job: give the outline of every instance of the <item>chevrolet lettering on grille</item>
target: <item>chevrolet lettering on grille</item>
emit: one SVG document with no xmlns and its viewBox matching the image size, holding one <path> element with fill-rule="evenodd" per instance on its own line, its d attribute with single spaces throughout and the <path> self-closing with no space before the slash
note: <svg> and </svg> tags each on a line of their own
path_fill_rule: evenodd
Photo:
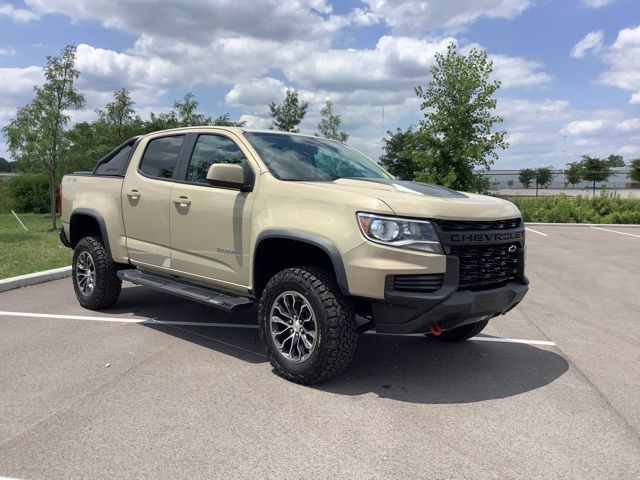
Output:
<svg viewBox="0 0 640 480">
<path fill-rule="evenodd" d="M 444 234 L 449 238 L 443 239 L 444 243 L 455 244 L 466 244 L 497 243 L 519 241 L 524 239 L 524 230 L 518 230 L 520 231 L 498 232 L 493 233 L 489 232 L 474 232 L 454 233 Z"/>
</svg>

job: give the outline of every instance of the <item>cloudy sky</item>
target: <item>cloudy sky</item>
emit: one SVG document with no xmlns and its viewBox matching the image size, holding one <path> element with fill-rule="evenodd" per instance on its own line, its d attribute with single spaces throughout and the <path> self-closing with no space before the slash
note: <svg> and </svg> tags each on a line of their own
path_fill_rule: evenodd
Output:
<svg viewBox="0 0 640 480">
<path fill-rule="evenodd" d="M 32 86 L 42 81 L 41 69 L 47 55 L 57 54 L 66 44 L 78 45 L 79 87 L 87 97 L 87 110 L 73 115 L 76 121 L 94 118 L 94 110 L 109 100 L 114 89 L 129 88 L 141 112 L 166 109 L 187 91 L 195 92 L 203 112 L 215 116 L 227 112 L 255 127 L 269 126 L 267 103 L 281 100 L 288 86 L 299 90 L 312 106 L 301 130 L 314 133 L 322 103 L 332 98 L 352 143 L 376 159 L 380 152 L 382 131 L 416 123 L 421 116 L 412 86 L 426 83 L 435 54 L 453 40 L 463 49 L 475 46 L 487 49 L 494 63 L 494 76 L 503 82 L 498 103 L 511 146 L 496 163 L 494 168 L 519 168 L 542 165 L 560 167 L 582 154 L 603 155 L 618 153 L 629 159 L 640 156 L 640 1 L 634 0 L 193 0 L 31 0 L 0 2 L 0 128 L 12 118 L 17 107 L 31 100 Z M 7 156 L 5 146 L 0 139 L 0 156 Z"/>
</svg>

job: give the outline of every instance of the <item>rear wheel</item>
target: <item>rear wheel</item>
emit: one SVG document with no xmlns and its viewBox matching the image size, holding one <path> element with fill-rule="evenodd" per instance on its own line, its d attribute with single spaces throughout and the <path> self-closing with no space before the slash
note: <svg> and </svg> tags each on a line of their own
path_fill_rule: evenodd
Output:
<svg viewBox="0 0 640 480">
<path fill-rule="evenodd" d="M 106 249 L 100 237 L 84 237 L 77 244 L 74 251 L 72 275 L 75 293 L 81 306 L 88 309 L 95 310 L 109 307 L 117 302 L 121 289 L 121 281 L 117 274 L 117 266 Z"/>
<path fill-rule="evenodd" d="M 313 384 L 328 380 L 344 371 L 349 365 L 355 353 L 357 341 L 356 321 L 350 301 L 342 295 L 333 277 L 324 270 L 313 267 L 288 268 L 280 272 L 269 281 L 262 294 L 259 310 L 260 331 L 271 363 L 276 373 L 286 379 L 300 384 Z"/>
<path fill-rule="evenodd" d="M 436 339 L 445 342 L 461 342 L 469 339 L 479 334 L 487 325 L 489 320 L 482 321 L 465 325 L 448 330 L 442 332 L 439 336 L 435 336 Z"/>
</svg>

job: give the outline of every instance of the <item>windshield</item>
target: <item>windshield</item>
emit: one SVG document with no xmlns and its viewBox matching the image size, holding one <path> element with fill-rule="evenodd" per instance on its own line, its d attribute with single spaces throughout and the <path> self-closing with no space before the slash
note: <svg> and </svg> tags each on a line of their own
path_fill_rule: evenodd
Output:
<svg viewBox="0 0 640 480">
<path fill-rule="evenodd" d="M 330 181 L 345 177 L 358 178 L 392 178 L 386 172 L 367 157 L 353 149 L 337 142 L 321 138 L 265 132 L 246 132 L 245 136 L 256 150 L 272 174 L 277 178 L 282 180 L 313 181 Z"/>
</svg>

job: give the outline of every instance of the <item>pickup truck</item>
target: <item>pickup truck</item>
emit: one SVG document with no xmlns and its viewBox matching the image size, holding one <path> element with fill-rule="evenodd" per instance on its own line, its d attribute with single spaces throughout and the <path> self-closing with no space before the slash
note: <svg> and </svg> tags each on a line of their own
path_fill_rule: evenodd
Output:
<svg viewBox="0 0 640 480">
<path fill-rule="evenodd" d="M 463 341 L 477 335 L 491 318 L 513 309 L 526 294 L 528 281 L 524 273 L 525 233 L 520 211 L 509 201 L 417 182 L 396 180 L 372 160 L 345 144 L 313 136 L 282 132 L 220 127 L 192 127 L 157 132 L 130 139 L 98 162 L 93 172 L 77 172 L 62 179 L 62 228 L 60 234 L 63 244 L 74 249 L 72 281 L 79 303 L 87 309 L 105 309 L 117 303 L 123 280 L 232 312 L 257 305 L 259 331 L 275 373 L 300 384 L 318 383 L 345 371 L 354 356 L 359 332 L 370 329 L 389 334 L 423 333 L 447 342 Z"/>
</svg>

